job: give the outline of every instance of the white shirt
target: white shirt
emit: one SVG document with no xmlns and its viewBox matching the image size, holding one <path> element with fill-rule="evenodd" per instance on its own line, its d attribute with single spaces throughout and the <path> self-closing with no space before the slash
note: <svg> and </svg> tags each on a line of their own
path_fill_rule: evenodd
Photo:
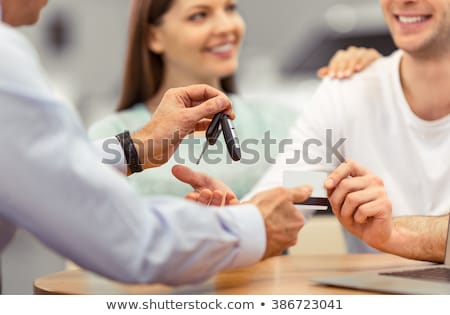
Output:
<svg viewBox="0 0 450 315">
<path fill-rule="evenodd" d="M 184 200 L 166 197 L 141 198 L 131 189 L 123 175 L 113 168 L 101 164 L 98 149 L 89 142 L 82 126 L 69 108 L 55 98 L 43 74 L 36 55 L 28 41 L 16 31 L 5 24 L 0 23 L 0 170 L 1 177 L 0 194 L 0 217 L 31 232 L 47 245 L 81 266 L 117 280 L 129 282 L 153 282 L 176 284 L 201 281 L 222 269 L 243 266 L 257 262 L 263 255 L 265 248 L 265 230 L 263 220 L 257 208 L 251 205 L 220 208 L 207 208 Z"/>
<path fill-rule="evenodd" d="M 398 51 L 391 56 L 378 61 L 366 70 L 349 80 L 339 81 L 326 79 L 321 85 L 312 100 L 291 131 L 291 136 L 294 141 L 278 158 L 276 163 L 254 188 L 250 195 L 262 190 L 282 184 L 283 172 L 287 170 L 317 170 L 331 172 L 341 163 L 334 155 L 330 161 L 326 162 L 326 130 L 330 129 L 332 133 L 331 146 L 341 139 L 346 139 L 339 151 L 345 159 L 352 159 L 364 166 L 383 179 L 388 196 L 393 203 L 393 216 L 418 215 L 441 215 L 450 212 L 450 115 L 435 121 L 425 121 L 416 116 L 412 111 L 406 100 L 400 83 L 399 68 L 402 52 Z M 308 139 L 320 140 L 323 146 L 311 145 L 308 153 L 309 159 L 322 158 L 322 162 L 317 164 L 307 163 L 302 157 L 298 163 L 285 163 L 288 159 L 294 156 L 295 150 L 301 150 Z M 356 238 L 346 235 L 348 251 L 353 252 L 368 251 L 368 247 Z"/>
</svg>

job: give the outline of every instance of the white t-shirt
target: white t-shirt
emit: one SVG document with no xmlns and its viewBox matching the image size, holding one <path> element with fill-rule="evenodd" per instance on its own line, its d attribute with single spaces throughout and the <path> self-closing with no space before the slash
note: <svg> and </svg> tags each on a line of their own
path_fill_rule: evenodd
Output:
<svg viewBox="0 0 450 315">
<path fill-rule="evenodd" d="M 341 139 L 346 139 L 338 149 L 345 159 L 352 159 L 364 166 L 383 179 L 388 195 L 393 205 L 393 216 L 416 215 L 441 215 L 450 212 L 450 115 L 434 121 L 425 121 L 416 116 L 411 110 L 405 98 L 400 82 L 399 69 L 402 52 L 398 51 L 389 57 L 379 60 L 366 70 L 349 80 L 339 81 L 326 79 L 321 85 L 312 100 L 291 131 L 291 136 L 294 142 L 278 158 L 276 163 L 254 188 L 251 194 L 282 184 L 283 170 L 318 170 L 330 172 L 341 163 L 335 155 L 327 161 L 327 131 L 333 135 L 329 143 L 333 146 Z M 352 236 L 346 234 L 348 251 L 352 252 L 371 251 L 368 246 Z M 294 155 L 295 150 L 302 150 L 299 161 L 288 162 Z M 303 146 L 307 142 L 314 143 L 308 147 L 306 159 L 310 162 L 305 160 Z M 310 161 L 321 158 L 322 162 L 314 164 Z M 320 148 L 317 139 L 323 144 Z"/>
</svg>

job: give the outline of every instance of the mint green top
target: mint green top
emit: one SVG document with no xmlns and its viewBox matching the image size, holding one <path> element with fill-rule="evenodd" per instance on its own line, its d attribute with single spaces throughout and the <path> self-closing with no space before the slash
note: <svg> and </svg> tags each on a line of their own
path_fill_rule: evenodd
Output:
<svg viewBox="0 0 450 315">
<path fill-rule="evenodd" d="M 174 156 L 163 166 L 135 174 L 129 177 L 130 184 L 139 192 L 145 195 L 172 195 L 182 197 L 192 191 L 191 187 L 178 181 L 171 173 L 171 168 L 177 164 L 183 164 L 195 170 L 200 171 L 223 181 L 241 198 L 251 189 L 274 161 L 277 153 L 280 140 L 288 137 L 290 128 L 294 123 L 297 113 L 286 106 L 280 105 L 276 106 L 257 103 L 245 103 L 242 99 L 235 96 L 230 96 L 236 116 L 234 121 L 235 129 L 241 143 L 242 159 L 238 162 L 232 161 L 228 154 L 222 134 L 215 146 L 209 146 L 199 165 L 195 164 L 202 150 L 205 140 L 204 135 L 192 135 L 183 141 Z M 96 140 L 112 136 L 127 130 L 133 132 L 143 127 L 151 119 L 151 114 L 144 104 L 138 104 L 129 109 L 112 114 L 93 124 L 89 130 L 89 135 L 92 140 Z M 266 132 L 270 132 L 271 139 L 276 139 L 276 144 L 262 144 Z"/>
</svg>

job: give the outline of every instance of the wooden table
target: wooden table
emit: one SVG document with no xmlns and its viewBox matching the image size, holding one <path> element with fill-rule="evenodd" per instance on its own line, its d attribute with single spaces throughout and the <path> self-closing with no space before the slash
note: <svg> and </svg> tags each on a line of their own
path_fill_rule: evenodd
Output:
<svg viewBox="0 0 450 315">
<path fill-rule="evenodd" d="M 246 268 L 220 273 L 202 284 L 190 286 L 172 287 L 160 285 L 132 285 L 115 282 L 82 270 L 73 270 L 52 274 L 36 279 L 34 286 L 35 294 L 102 294 L 106 295 L 121 294 L 279 294 L 283 295 L 296 294 L 374 294 L 369 292 L 340 288 L 321 286 L 309 280 L 313 277 L 342 274 L 351 272 L 425 264 L 427 263 L 408 260 L 388 254 L 360 254 L 356 255 L 330 255 L 296 256 L 292 255 L 276 257 Z"/>
</svg>

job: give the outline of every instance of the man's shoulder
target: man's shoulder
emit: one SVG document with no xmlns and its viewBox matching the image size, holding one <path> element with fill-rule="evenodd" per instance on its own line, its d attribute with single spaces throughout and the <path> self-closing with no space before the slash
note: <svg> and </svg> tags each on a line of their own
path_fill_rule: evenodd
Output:
<svg viewBox="0 0 450 315">
<path fill-rule="evenodd" d="M 337 117 L 343 117 L 346 121 L 350 121 L 362 113 L 372 113 L 383 109 L 383 105 L 397 90 L 398 84 L 394 81 L 398 80 L 398 67 L 401 56 L 397 52 L 390 56 L 381 58 L 365 69 L 351 78 L 344 80 L 339 80 L 326 78 L 321 82 L 312 99 L 305 108 L 305 113 L 310 117 L 327 117 L 331 120 L 337 119 Z"/>
<path fill-rule="evenodd" d="M 380 93 L 395 80 L 395 73 L 398 69 L 401 55 L 401 51 L 395 51 L 392 55 L 378 59 L 361 72 L 354 74 L 351 78 L 342 80 L 330 79 L 328 78 L 323 80 L 319 89 L 320 93 L 329 93 L 334 97 L 341 96 L 352 97 L 362 97 L 366 98 L 378 93 Z"/>
<path fill-rule="evenodd" d="M 35 49 L 24 35 L 15 29 L 3 23 L 0 23 L 0 53 L 3 57 L 4 55 L 13 56 L 19 58 L 26 56 L 33 59 L 37 57 Z M 1 65 L 6 63 L 0 63 Z"/>
<path fill-rule="evenodd" d="M 37 52 L 25 36 L 16 30 L 0 22 L 0 88 L 11 93 L 36 97 L 48 97 L 50 90 L 47 78 L 41 66 Z"/>
<path fill-rule="evenodd" d="M 401 51 L 396 51 L 390 55 L 380 58 L 374 62 L 362 71 L 354 75 L 352 79 L 349 80 L 349 82 L 353 82 L 355 84 L 360 84 L 366 81 L 384 81 L 388 77 L 392 77 L 393 72 L 398 71 L 398 69 L 402 53 Z M 345 80 L 342 82 L 346 82 Z"/>
<path fill-rule="evenodd" d="M 4 23 L 0 22 L 0 35 L 2 39 L 2 40 L 0 43 L 1 44 L 3 44 L 8 41 L 20 39 L 24 35 L 21 35 L 21 33 L 12 27 Z"/>
</svg>

